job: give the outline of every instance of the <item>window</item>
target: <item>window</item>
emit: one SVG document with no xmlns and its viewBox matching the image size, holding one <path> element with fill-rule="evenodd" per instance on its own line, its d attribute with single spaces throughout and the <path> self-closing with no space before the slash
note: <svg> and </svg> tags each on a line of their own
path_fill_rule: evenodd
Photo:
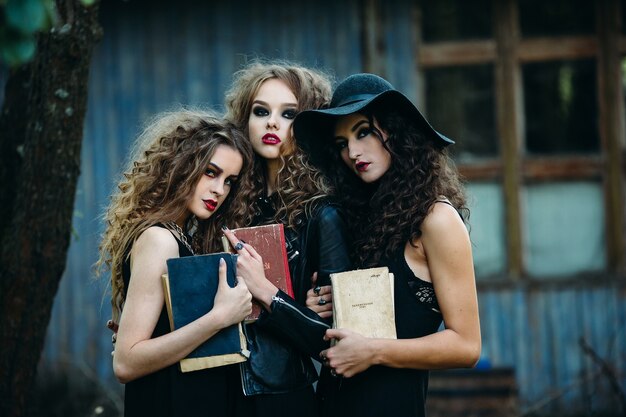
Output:
<svg viewBox="0 0 626 417">
<path fill-rule="evenodd" d="M 525 0 L 468 2 L 461 0 L 424 0 L 421 4 L 422 32 L 418 63 L 426 87 L 423 99 L 426 114 L 434 127 L 457 141 L 451 154 L 468 182 L 476 272 L 480 280 L 524 276 L 547 279 L 595 271 L 620 271 L 626 265 L 623 204 L 624 176 L 623 153 L 626 81 L 626 41 L 624 0 L 597 2 L 581 0 Z"/>
<path fill-rule="evenodd" d="M 493 65 L 476 65 L 470 66 L 433 69 L 426 74 L 426 102 L 429 121 L 446 135 L 452 138 L 464 138 L 449 149 L 458 160 L 463 162 L 484 158 L 496 158 L 499 153 L 494 114 L 495 107 L 494 98 Z"/>
</svg>

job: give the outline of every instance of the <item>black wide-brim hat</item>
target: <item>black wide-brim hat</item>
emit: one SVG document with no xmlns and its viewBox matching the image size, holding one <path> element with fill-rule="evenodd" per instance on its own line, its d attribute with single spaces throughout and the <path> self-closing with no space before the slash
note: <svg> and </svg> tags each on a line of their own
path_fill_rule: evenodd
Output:
<svg viewBox="0 0 626 417">
<path fill-rule="evenodd" d="M 325 109 L 304 111 L 298 114 L 293 123 L 294 135 L 299 146 L 309 154 L 314 163 L 324 162 L 324 148 L 332 145 L 332 130 L 339 117 L 359 112 L 370 105 L 398 111 L 416 124 L 434 143 L 442 148 L 455 142 L 434 129 L 411 101 L 404 95 L 398 91 L 386 80 L 374 74 L 360 73 L 349 76 L 338 85 L 333 94 L 329 107 Z"/>
</svg>

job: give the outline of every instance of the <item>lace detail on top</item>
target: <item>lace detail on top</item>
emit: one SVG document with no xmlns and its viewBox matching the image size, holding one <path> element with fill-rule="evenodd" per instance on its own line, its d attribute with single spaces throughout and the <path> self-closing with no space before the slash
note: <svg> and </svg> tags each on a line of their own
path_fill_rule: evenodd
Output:
<svg viewBox="0 0 626 417">
<path fill-rule="evenodd" d="M 434 288 L 431 283 L 425 281 L 413 276 L 412 278 L 408 280 L 408 284 L 412 292 L 416 296 L 417 301 L 425 305 L 435 312 L 440 313 L 440 309 L 436 297 L 435 293 Z"/>
<path fill-rule="evenodd" d="M 412 279 L 408 282 L 410 287 L 416 298 L 419 302 L 425 304 L 432 310 L 438 313 L 440 313 L 439 305 L 438 304 L 433 286 L 429 283 L 418 278 Z"/>
<path fill-rule="evenodd" d="M 404 255 L 403 249 L 399 254 L 400 258 L 400 262 L 407 274 L 407 282 L 411 291 L 415 296 L 418 302 L 425 305 L 433 311 L 437 313 L 441 314 L 440 309 L 432 283 L 416 277 L 414 273 L 409 266 Z"/>
</svg>

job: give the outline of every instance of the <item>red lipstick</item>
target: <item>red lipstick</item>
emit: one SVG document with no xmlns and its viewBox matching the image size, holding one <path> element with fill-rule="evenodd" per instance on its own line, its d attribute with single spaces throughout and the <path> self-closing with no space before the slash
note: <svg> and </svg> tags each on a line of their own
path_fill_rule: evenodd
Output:
<svg viewBox="0 0 626 417">
<path fill-rule="evenodd" d="M 366 171 L 370 164 L 371 163 L 365 162 L 357 162 L 355 165 L 356 169 L 358 172 L 362 172 Z"/>
<path fill-rule="evenodd" d="M 212 212 L 216 209 L 217 205 L 217 201 L 210 199 L 206 200 L 203 200 L 204 204 L 207 209 L 208 210 Z"/>
<path fill-rule="evenodd" d="M 276 135 L 271 133 L 266 133 L 262 138 L 262 142 L 265 144 L 274 145 L 279 144 L 281 143 L 281 139 Z"/>
</svg>

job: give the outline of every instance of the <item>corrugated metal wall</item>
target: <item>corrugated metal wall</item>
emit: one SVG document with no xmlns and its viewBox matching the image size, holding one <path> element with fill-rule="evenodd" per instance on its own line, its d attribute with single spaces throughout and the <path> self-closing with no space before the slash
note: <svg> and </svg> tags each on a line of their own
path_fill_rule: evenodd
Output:
<svg viewBox="0 0 626 417">
<path fill-rule="evenodd" d="M 170 108 L 177 103 L 220 107 L 232 73 L 248 59 L 257 56 L 293 59 L 306 64 L 331 69 L 338 79 L 364 69 L 361 35 L 363 2 L 357 0 L 298 3 L 287 2 L 251 3 L 245 1 L 219 2 L 210 6 L 201 1 L 158 2 L 136 1 L 125 2 L 108 0 L 102 3 L 103 40 L 96 50 L 92 66 L 89 103 L 74 221 L 75 235 L 70 248 L 67 269 L 56 298 L 42 363 L 54 367 L 78 367 L 93 373 L 114 391 L 121 388 L 113 378 L 110 363 L 110 334 L 103 325 L 110 315 L 109 301 L 105 294 L 106 280 L 94 281 L 90 266 L 96 261 L 98 240 L 103 225 L 99 219 L 132 142 L 143 119 L 158 111 Z M 495 284 L 481 289 L 479 296 L 483 334 L 484 356 L 494 366 L 513 366 L 516 371 L 522 409 L 546 401 L 541 411 L 552 410 L 562 412 L 617 407 L 616 397 L 611 394 L 605 379 L 579 346 L 578 341 L 581 336 L 620 373 L 620 381 L 625 387 L 626 325 L 625 288 L 609 281 L 605 284 L 586 284 L 571 287 L 517 284 L 503 285 Z M 379 58 L 388 78 L 414 100 L 418 99 L 419 80 L 416 74 L 412 39 L 415 29 L 412 11 L 408 1 L 392 0 L 383 3 L 386 16 L 384 35 L 389 49 Z M 491 213 L 479 213 L 474 219 L 490 217 Z M 472 229 L 480 229 L 481 225 L 473 222 Z M 589 277 L 589 282 L 598 281 L 598 277 Z"/>
<path fill-rule="evenodd" d="M 479 292 L 483 354 L 493 365 L 515 368 L 521 403 L 523 409 L 545 403 L 541 411 L 565 412 L 569 411 L 610 410 L 619 411 L 617 399 L 610 390 L 607 377 L 583 350 L 580 345 L 581 338 L 615 370 L 623 387 L 626 378 L 624 374 L 626 355 L 626 291 L 623 285 L 608 284 L 604 285 L 582 282 L 571 286 L 549 285 L 519 285 L 512 289 L 484 289 Z M 588 277 L 592 280 L 598 277 Z"/>
</svg>

